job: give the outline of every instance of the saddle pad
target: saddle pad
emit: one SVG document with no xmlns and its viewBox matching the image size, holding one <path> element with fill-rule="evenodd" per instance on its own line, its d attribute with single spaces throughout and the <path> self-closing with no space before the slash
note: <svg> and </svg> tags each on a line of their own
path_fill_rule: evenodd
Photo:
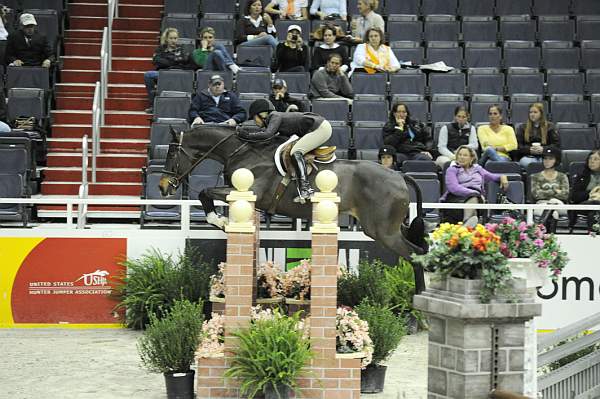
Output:
<svg viewBox="0 0 600 399">
<path fill-rule="evenodd" d="M 278 171 L 281 176 L 285 176 L 286 172 L 281 160 L 282 158 L 282 152 L 290 143 L 300 138 L 296 135 L 292 135 L 287 141 L 278 146 L 275 152 L 274 157 L 274 161 Z M 316 163 L 326 164 L 334 162 L 337 158 L 334 152 L 332 156 L 328 161 L 323 161 L 315 159 L 313 161 Z M 306 173 L 309 174 L 311 173 Z"/>
</svg>

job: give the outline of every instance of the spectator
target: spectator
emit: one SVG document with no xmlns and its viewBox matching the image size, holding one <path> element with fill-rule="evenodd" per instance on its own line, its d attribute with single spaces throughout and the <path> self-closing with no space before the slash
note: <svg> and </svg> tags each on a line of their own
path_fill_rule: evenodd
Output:
<svg viewBox="0 0 600 399">
<path fill-rule="evenodd" d="M 10 66 L 41 66 L 45 68 L 49 68 L 54 60 L 54 53 L 46 37 L 36 32 L 37 23 L 34 16 L 28 13 L 23 13 L 19 18 L 21 29 L 10 34 L 7 39 L 6 60 Z"/>
<path fill-rule="evenodd" d="M 342 62 L 341 69 L 344 73 L 348 70 L 349 66 L 348 50 L 347 46 L 335 42 L 338 37 L 343 37 L 340 27 L 332 24 L 327 24 L 321 26 L 313 35 L 316 40 L 322 40 L 323 43 L 315 47 L 312 57 L 312 63 L 311 70 L 315 70 L 325 66 L 331 54 L 336 53 L 340 55 Z"/>
<path fill-rule="evenodd" d="M 272 92 L 269 99 L 274 106 L 276 111 L 281 112 L 292 112 L 296 111 L 303 112 L 305 111 L 303 103 L 299 100 L 290 96 L 290 95 L 287 91 L 287 82 L 283 79 L 278 78 L 274 80 L 272 87 Z"/>
<path fill-rule="evenodd" d="M 595 149 L 588 155 L 582 174 L 574 176 L 571 197 L 572 202 L 576 204 L 600 204 L 600 149 Z M 571 215 L 582 214 L 587 215 L 587 220 L 588 230 L 592 231 L 594 224 L 600 224 L 600 211 L 575 211 Z M 573 224 L 573 218 L 571 224 Z"/>
<path fill-rule="evenodd" d="M 272 137 L 276 134 L 288 137 L 295 135 L 300 137 L 289 151 L 294 160 L 299 196 L 295 201 L 304 202 L 314 194 L 314 190 L 310 185 L 307 176 L 304 155 L 308 152 L 318 147 L 324 143 L 331 137 L 332 131 L 331 124 L 321 116 L 313 113 L 300 113 L 296 112 L 288 113 L 276 112 L 272 104 L 268 100 L 261 99 L 253 101 L 249 109 L 249 117 L 254 120 L 259 127 L 265 130 L 256 132 L 242 130 L 238 131 L 239 135 L 247 139 L 258 140 Z"/>
<path fill-rule="evenodd" d="M 236 75 L 240 68 L 235 64 L 231 56 L 223 45 L 219 43 L 215 43 L 215 30 L 211 27 L 205 27 L 200 31 L 201 46 L 192 53 L 192 57 L 196 65 L 200 68 L 207 70 L 219 70 L 221 71 L 229 69 Z"/>
<path fill-rule="evenodd" d="M 539 204 L 557 204 L 561 205 L 568 201 L 569 193 L 569 184 L 568 177 L 563 173 L 556 170 L 560 163 L 561 157 L 561 151 L 555 147 L 549 146 L 543 149 L 542 155 L 544 170 L 531 176 L 531 194 L 532 200 Z M 552 211 L 548 210 L 542 211 L 536 209 L 535 214 L 541 217 L 540 222 L 544 224 L 549 232 L 555 232 L 557 220 L 559 215 L 566 216 L 567 211 Z"/>
<path fill-rule="evenodd" d="M 378 28 L 369 28 L 365 34 L 365 42 L 358 45 L 355 50 L 351 64 L 352 69 L 351 74 L 356 70 L 366 72 L 370 74 L 378 72 L 395 72 L 400 69 L 400 64 L 390 47 L 383 44 L 383 31 Z"/>
<path fill-rule="evenodd" d="M 279 16 L 280 19 L 303 20 L 308 20 L 308 0 L 271 0 L 267 6 L 265 7 L 265 11 L 268 13 Z"/>
<path fill-rule="evenodd" d="M 353 96 L 353 89 L 348 77 L 341 69 L 342 57 L 336 53 L 330 54 L 325 68 L 314 72 L 311 82 L 311 95 L 313 98 L 328 99 L 346 99 L 350 104 Z"/>
<path fill-rule="evenodd" d="M 389 145 L 385 145 L 379 149 L 378 155 L 379 163 L 383 166 L 390 169 L 397 170 L 396 151 L 394 147 Z"/>
<path fill-rule="evenodd" d="M 190 54 L 187 53 L 182 45 L 177 44 L 179 36 L 177 29 L 173 28 L 166 28 L 161 36 L 160 44 L 155 50 L 152 61 L 156 69 L 154 70 L 145 72 L 144 76 L 144 80 L 150 104 L 150 108 L 145 109 L 147 113 L 153 113 L 153 108 L 154 98 L 156 94 L 155 87 L 158 80 L 158 70 L 165 69 L 185 69 L 190 67 Z"/>
<path fill-rule="evenodd" d="M 189 119 L 192 126 L 208 123 L 219 123 L 234 126 L 243 122 L 246 118 L 246 112 L 235 94 L 225 89 L 223 76 L 218 75 L 212 75 L 209 80 L 209 85 L 208 89 L 202 91 L 194 97 L 189 112 Z"/>
<path fill-rule="evenodd" d="M 411 118 L 409 109 L 404 103 L 398 102 L 393 104 L 392 109 L 392 113 L 388 121 L 383 128 L 383 136 L 384 144 L 393 146 L 397 152 L 397 160 L 400 165 L 406 160 L 433 160 L 433 155 L 431 154 L 433 143 L 429 129 L 420 121 Z"/>
<path fill-rule="evenodd" d="M 244 15 L 239 21 L 237 30 L 238 34 L 237 42 L 241 45 L 246 46 L 251 46 L 270 45 L 275 50 L 278 44 L 276 37 L 276 29 L 270 16 L 266 13 L 262 15 L 262 4 L 261 0 L 251 0 L 246 3 Z"/>
<path fill-rule="evenodd" d="M 351 21 L 352 38 L 355 43 L 361 43 L 368 38 L 367 31 L 372 28 L 378 28 L 381 32 L 385 32 L 385 24 L 382 16 L 373 11 L 378 8 L 379 0 L 358 0 L 357 6 L 360 16 L 360 17 Z"/>
<path fill-rule="evenodd" d="M 478 150 L 478 144 L 476 131 L 474 126 L 469 123 L 469 114 L 465 106 L 457 106 L 454 111 L 454 122 L 446 125 L 440 129 L 437 146 L 439 154 L 435 162 L 441 169 L 449 161 L 455 160 L 456 149 L 462 145 L 466 145 L 476 151 Z"/>
<path fill-rule="evenodd" d="M 508 180 L 506 176 L 492 173 L 487 171 L 481 166 L 477 164 L 477 155 L 474 149 L 466 145 L 461 145 L 456 152 L 456 160 L 452 162 L 446 171 L 445 176 L 446 191 L 440 199 L 441 202 L 456 203 L 485 203 L 485 184 L 490 181 L 499 182 L 502 189 L 508 188 Z M 462 218 L 461 220 L 460 210 L 448 209 L 444 211 L 445 219 L 451 223 L 455 223 L 462 220 L 471 225 L 475 224 L 477 220 L 477 210 L 473 209 L 464 209 L 462 213 Z"/>
<path fill-rule="evenodd" d="M 339 19 L 346 20 L 347 16 L 347 0 L 313 0 L 312 4 L 310 8 L 310 15 L 317 16 L 321 20 L 329 19 L 327 20 Z"/>
<path fill-rule="evenodd" d="M 6 16 L 8 9 L 4 6 L 0 6 L 0 65 L 6 65 L 6 48 L 8 36 L 9 34 L 6 28 L 8 22 Z"/>
<path fill-rule="evenodd" d="M 544 105 L 541 103 L 533 103 L 529 109 L 529 117 L 526 123 L 519 126 L 517 130 L 518 151 L 520 159 L 519 162 L 522 168 L 526 169 L 527 165 L 533 162 L 542 162 L 542 155 L 548 147 L 553 146 L 560 148 L 559 135 L 552 123 L 547 121 L 544 112 Z"/>
<path fill-rule="evenodd" d="M 290 25 L 287 30 L 287 35 L 285 41 L 277 45 L 275 57 L 275 70 L 281 72 L 303 72 L 308 71 L 309 64 L 308 47 L 303 41 L 301 34 L 301 27 L 298 25 Z"/>
<path fill-rule="evenodd" d="M 518 146 L 514 130 L 511 126 L 502 123 L 502 110 L 499 105 L 495 104 L 488 107 L 489 125 L 481 125 L 478 129 L 478 139 L 483 152 L 479 164 L 485 166 L 488 160 L 497 161 L 512 161 L 509 152 L 516 150 Z"/>
</svg>

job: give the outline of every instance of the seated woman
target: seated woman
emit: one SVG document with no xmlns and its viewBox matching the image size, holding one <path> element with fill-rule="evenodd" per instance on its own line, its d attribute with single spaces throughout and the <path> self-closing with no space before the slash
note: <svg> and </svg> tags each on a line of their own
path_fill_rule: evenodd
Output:
<svg viewBox="0 0 600 399">
<path fill-rule="evenodd" d="M 224 70 L 229 69 L 236 75 L 240 68 L 235 64 L 231 56 L 223 45 L 219 43 L 215 43 L 215 30 L 211 27 L 205 27 L 200 31 L 201 47 L 196 49 L 192 54 L 192 58 L 197 66 L 205 70 Z"/>
<path fill-rule="evenodd" d="M 435 162 L 442 169 L 446 163 L 455 159 L 457 148 L 462 145 L 466 145 L 476 151 L 478 150 L 478 144 L 476 131 L 474 126 L 469 123 L 469 113 L 465 106 L 457 106 L 454 111 L 454 122 L 443 126 L 440 130 L 438 140 L 438 149 L 439 155 Z"/>
<path fill-rule="evenodd" d="M 492 173 L 487 171 L 481 166 L 477 164 L 477 155 L 474 149 L 465 145 L 461 145 L 456 152 L 456 160 L 452 162 L 446 171 L 445 176 L 445 183 L 447 191 L 440 197 L 440 202 L 459 203 L 485 203 L 485 184 L 490 181 L 499 182 L 502 189 L 508 188 L 508 180 L 506 176 Z M 467 222 L 470 225 L 477 223 L 477 210 L 473 209 L 464 209 L 464 211 L 452 209 L 447 209 L 444 213 L 446 220 L 451 223 L 456 223 L 462 220 Z"/>
<path fill-rule="evenodd" d="M 428 128 L 421 122 L 412 118 L 406 104 L 399 102 L 392 105 L 392 112 L 388 121 L 383 128 L 383 140 L 385 145 L 390 145 L 396 149 L 397 153 L 397 162 L 400 164 L 406 160 L 433 160 L 432 152 L 433 142 Z"/>
<path fill-rule="evenodd" d="M 308 0 L 271 0 L 265 8 L 266 12 L 277 16 L 281 19 L 302 20 L 308 20 Z"/>
<path fill-rule="evenodd" d="M 289 25 L 286 38 L 284 42 L 278 44 L 275 54 L 275 70 L 278 72 L 304 72 L 308 71 L 308 63 L 309 59 L 308 52 L 308 46 L 303 41 L 301 34 L 301 27 L 298 25 Z"/>
<path fill-rule="evenodd" d="M 238 32 L 237 43 L 243 46 L 253 46 L 270 45 L 274 51 L 277 46 L 278 42 L 276 38 L 276 29 L 270 16 L 267 14 L 262 15 L 262 4 L 261 0 L 251 0 L 246 3 L 243 17 L 239 20 L 237 32 Z"/>
<path fill-rule="evenodd" d="M 397 170 L 396 151 L 394 147 L 389 145 L 385 145 L 379 149 L 378 155 L 378 159 L 380 164 L 385 167 L 393 170 Z"/>
<path fill-rule="evenodd" d="M 149 99 L 150 107 L 145 110 L 146 113 L 152 113 L 155 94 L 155 89 L 158 79 L 158 71 L 162 69 L 185 69 L 190 67 L 190 54 L 186 52 L 183 46 L 176 44 L 180 36 L 176 28 L 166 28 L 161 35 L 160 44 L 155 50 L 152 61 L 156 69 L 154 70 L 145 72 L 144 76 L 144 80 Z"/>
<path fill-rule="evenodd" d="M 495 104 L 488 107 L 489 125 L 483 125 L 479 126 L 477 133 L 480 145 L 483 152 L 478 164 L 485 166 L 488 160 L 497 161 L 512 161 L 509 152 L 516 150 L 518 146 L 514 130 L 511 126 L 502 123 L 502 110 L 499 105 Z"/>
<path fill-rule="evenodd" d="M 346 20 L 347 16 L 347 0 L 313 0 L 312 4 L 310 8 L 310 14 L 314 16 L 318 16 L 319 20 L 332 19 L 339 19 Z"/>
<path fill-rule="evenodd" d="M 559 135 L 552 123 L 547 121 L 544 112 L 544 105 L 541 103 L 533 103 L 529 109 L 529 117 L 526 123 L 519 126 L 517 130 L 518 151 L 520 159 L 519 162 L 522 168 L 526 169 L 529 164 L 533 162 L 542 162 L 542 155 L 549 146 L 554 146 L 560 149 Z"/>
<path fill-rule="evenodd" d="M 349 69 L 348 47 L 344 45 L 341 45 L 335 41 L 340 37 L 341 33 L 340 27 L 332 24 L 326 24 L 321 27 L 314 33 L 313 38 L 322 42 L 319 46 L 315 46 L 313 52 L 311 69 L 313 71 L 325 66 L 331 54 L 336 53 L 340 55 L 342 59 L 342 66 L 339 68 L 345 73 Z"/>
<path fill-rule="evenodd" d="M 600 204 L 600 149 L 595 149 L 588 155 L 583 172 L 579 175 L 574 176 L 573 181 L 573 185 L 571 195 L 571 201 L 575 204 Z M 595 224 L 600 224 L 600 211 L 573 211 L 572 215 L 581 214 L 587 215 L 587 220 L 588 230 L 591 231 Z M 571 224 L 574 224 L 574 218 L 571 218 Z"/>
<path fill-rule="evenodd" d="M 400 64 L 390 47 L 383 44 L 383 40 L 384 36 L 383 31 L 378 28 L 371 28 L 366 31 L 364 38 L 365 42 L 358 45 L 355 50 L 351 64 L 352 73 L 357 70 L 371 74 L 378 72 L 397 72 L 400 68 Z"/>
<path fill-rule="evenodd" d="M 554 147 L 549 146 L 544 149 L 542 155 L 544 170 L 531 176 L 531 192 L 532 200 L 538 204 L 557 204 L 562 205 L 568 201 L 569 193 L 569 184 L 568 177 L 564 173 L 556 171 L 561 159 L 561 151 Z M 549 232 L 555 232 L 557 219 L 559 215 L 566 216 L 567 211 L 554 211 L 546 210 L 542 212 L 540 209 L 535 211 L 536 216 L 541 216 L 540 223 L 544 224 Z"/>
</svg>

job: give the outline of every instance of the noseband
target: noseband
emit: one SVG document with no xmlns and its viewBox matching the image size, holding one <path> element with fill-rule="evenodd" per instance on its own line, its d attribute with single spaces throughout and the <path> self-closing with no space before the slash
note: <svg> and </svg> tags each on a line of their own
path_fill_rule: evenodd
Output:
<svg viewBox="0 0 600 399">
<path fill-rule="evenodd" d="M 180 154 L 183 153 L 186 157 L 192 161 L 192 165 L 184 172 L 178 175 L 174 172 L 162 170 L 163 174 L 171 175 L 168 182 L 169 186 L 175 190 L 179 187 L 183 178 L 189 174 L 197 165 L 208 157 L 215 149 L 235 135 L 235 133 L 230 134 L 219 141 L 194 162 L 194 158 L 182 145 L 184 133 L 182 132 L 178 143 L 172 143 L 169 145 L 176 145 L 177 147 L 176 161 L 175 170 L 179 170 Z"/>
</svg>

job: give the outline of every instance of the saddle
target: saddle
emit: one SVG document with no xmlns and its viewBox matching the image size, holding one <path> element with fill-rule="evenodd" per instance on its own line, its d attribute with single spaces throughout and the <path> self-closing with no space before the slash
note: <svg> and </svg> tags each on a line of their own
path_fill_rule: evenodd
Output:
<svg viewBox="0 0 600 399">
<path fill-rule="evenodd" d="M 321 146 L 311 151 L 304 155 L 307 167 L 307 175 L 310 175 L 314 169 L 318 169 L 314 163 L 329 163 L 334 159 L 336 148 L 335 146 Z M 285 172 L 290 174 L 294 178 L 296 173 L 293 166 L 293 162 L 291 154 L 291 149 L 298 139 L 285 143 L 280 153 L 281 159 L 281 163 Z"/>
</svg>

